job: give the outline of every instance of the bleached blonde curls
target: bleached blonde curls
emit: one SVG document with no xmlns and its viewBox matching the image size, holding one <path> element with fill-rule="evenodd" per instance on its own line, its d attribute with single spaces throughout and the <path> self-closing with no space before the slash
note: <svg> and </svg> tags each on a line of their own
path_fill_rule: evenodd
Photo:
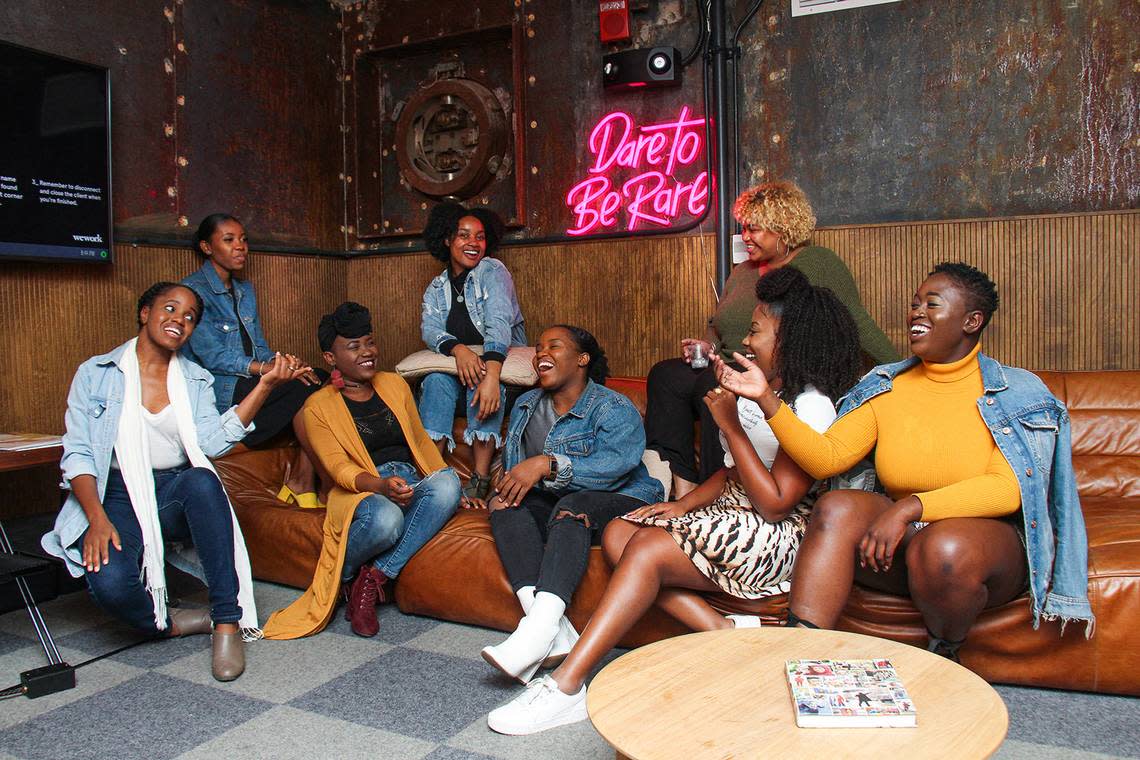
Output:
<svg viewBox="0 0 1140 760">
<path fill-rule="evenodd" d="M 773 181 L 753 186 L 743 191 L 736 200 L 733 209 L 734 216 L 739 223 L 776 233 L 790 250 L 806 244 L 810 240 L 816 225 L 816 218 L 807 197 L 795 183 L 788 181 Z"/>
</svg>

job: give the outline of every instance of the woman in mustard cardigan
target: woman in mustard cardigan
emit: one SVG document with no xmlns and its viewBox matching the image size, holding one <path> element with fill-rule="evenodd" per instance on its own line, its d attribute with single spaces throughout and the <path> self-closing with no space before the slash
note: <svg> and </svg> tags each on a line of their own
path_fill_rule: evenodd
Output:
<svg viewBox="0 0 1140 760">
<path fill-rule="evenodd" d="M 394 373 L 376 371 L 377 352 L 368 309 L 348 301 L 321 319 L 318 336 L 325 360 L 333 369 L 332 383 L 309 397 L 303 412 L 313 450 L 335 483 L 328 498 L 321 555 L 311 586 L 294 604 L 273 614 L 263 629 L 267 638 L 286 639 L 310 635 L 323 629 L 332 615 L 342 584 L 350 583 L 346 616 L 355 634 L 372 637 L 379 631 L 375 605 L 390 598 L 389 580 L 395 579 L 408 560 L 454 515 L 460 500 L 460 481 L 452 469 L 446 467 L 439 452 L 422 425 L 408 384 Z"/>
</svg>

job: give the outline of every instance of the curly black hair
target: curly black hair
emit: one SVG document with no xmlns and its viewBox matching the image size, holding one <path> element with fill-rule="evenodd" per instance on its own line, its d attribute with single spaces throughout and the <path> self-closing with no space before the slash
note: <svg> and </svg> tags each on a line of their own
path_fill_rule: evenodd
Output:
<svg viewBox="0 0 1140 760">
<path fill-rule="evenodd" d="M 196 302 L 199 320 L 204 312 L 204 303 L 202 297 L 195 291 L 187 285 L 166 281 L 162 281 L 152 285 L 139 297 L 136 307 L 136 319 L 140 328 L 144 323 L 141 317 L 141 312 L 144 307 L 152 307 L 160 297 L 173 290 L 179 288 L 185 289 L 192 293 Z"/>
<path fill-rule="evenodd" d="M 609 376 L 608 360 L 604 351 L 600 346 L 596 338 L 589 332 L 581 327 L 565 324 L 555 324 L 550 327 L 564 329 L 570 334 L 580 352 L 586 353 L 590 356 L 587 368 L 587 375 L 589 379 L 600 385 L 604 385 L 606 380 Z"/>
<path fill-rule="evenodd" d="M 458 230 L 459 221 L 466 216 L 472 216 L 479 220 L 483 226 L 486 240 L 486 255 L 491 255 L 497 251 L 504 231 L 503 221 L 494 210 L 484 207 L 474 207 L 469 209 L 456 202 L 448 201 L 436 205 L 431 211 L 422 236 L 429 253 L 435 258 L 446 263 L 450 260 L 449 244 L 452 238 Z"/>
<path fill-rule="evenodd" d="M 193 249 L 195 253 L 204 258 L 208 258 L 207 253 L 202 249 L 201 242 L 208 242 L 221 224 L 228 221 L 232 221 L 241 224 L 241 221 L 231 214 L 225 213 L 213 213 L 204 218 L 200 223 L 195 234 L 193 241 Z"/>
<path fill-rule="evenodd" d="M 782 379 L 784 397 L 794 400 L 809 384 L 834 401 L 854 385 L 861 372 L 861 353 L 857 327 L 847 308 L 828 288 L 813 286 L 803 273 L 791 267 L 780 267 L 761 277 L 756 286 L 756 297 L 779 322 L 775 347 L 776 374 Z"/>
<path fill-rule="evenodd" d="M 987 274 L 972 266 L 963 262 L 943 262 L 936 265 L 932 271 L 928 273 L 928 277 L 937 274 L 945 275 L 955 282 L 966 294 L 967 306 L 968 311 L 980 311 L 983 315 L 982 330 L 988 325 L 999 304 L 999 298 L 996 285 Z"/>
</svg>

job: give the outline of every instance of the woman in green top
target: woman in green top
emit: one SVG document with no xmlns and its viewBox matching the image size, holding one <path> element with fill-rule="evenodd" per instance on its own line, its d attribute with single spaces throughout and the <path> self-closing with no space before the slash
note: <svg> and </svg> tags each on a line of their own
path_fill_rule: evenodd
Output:
<svg viewBox="0 0 1140 760">
<path fill-rule="evenodd" d="M 681 497 L 717 470 L 723 458 L 718 428 L 701 399 L 718 383 L 710 368 L 697 369 L 689 365 L 697 349 L 706 356 L 717 349 L 725 361 L 732 362 L 731 351 L 740 344 L 749 328 L 752 313 L 757 303 L 755 287 L 762 273 L 788 265 L 801 271 L 813 286 L 827 287 L 846 306 L 856 324 L 867 367 L 899 360 L 898 352 L 864 308 L 851 273 L 841 259 L 830 249 L 809 244 L 817 220 L 803 191 L 791 181 L 774 181 L 748 188 L 736 200 L 733 213 L 740 225 L 749 257 L 734 268 L 725 284 L 717 309 L 709 320 L 704 339 L 682 339 L 682 357 L 658 362 L 648 375 L 646 419 L 647 449 L 654 451 L 669 465 L 673 478 L 673 498 Z M 693 421 L 701 420 L 700 468 L 694 454 Z"/>
</svg>

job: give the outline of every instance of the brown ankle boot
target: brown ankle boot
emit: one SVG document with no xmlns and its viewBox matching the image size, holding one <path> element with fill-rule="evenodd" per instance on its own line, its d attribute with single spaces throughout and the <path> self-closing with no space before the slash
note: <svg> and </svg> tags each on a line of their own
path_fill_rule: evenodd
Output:
<svg viewBox="0 0 1140 760">
<path fill-rule="evenodd" d="M 233 633 L 220 633 L 216 629 L 212 635 L 212 675 L 216 680 L 224 682 L 235 680 L 244 672 L 245 665 L 244 644 L 240 630 Z"/>
</svg>

